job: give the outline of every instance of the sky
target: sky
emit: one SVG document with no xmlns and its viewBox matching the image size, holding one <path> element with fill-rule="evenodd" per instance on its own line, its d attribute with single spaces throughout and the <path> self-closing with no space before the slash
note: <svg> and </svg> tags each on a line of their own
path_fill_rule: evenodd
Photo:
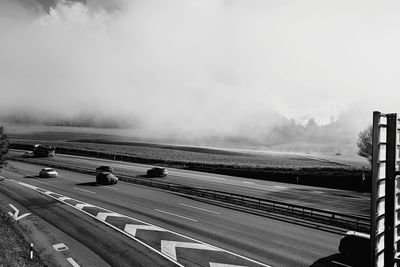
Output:
<svg viewBox="0 0 400 267">
<path fill-rule="evenodd" d="M 279 1 L 261 0 L 87 0 L 86 3 L 50 0 L 0 0 L 0 115 L 24 112 L 41 119 L 73 118 L 85 115 L 101 118 L 119 118 L 131 126 L 147 129 L 160 129 L 171 132 L 227 134 L 238 132 L 245 134 L 267 131 L 283 121 L 293 119 L 297 123 L 305 125 L 311 118 L 320 126 L 341 120 L 340 125 L 356 133 L 368 125 L 372 119 L 372 111 L 377 110 L 387 113 L 399 111 L 400 89 L 400 1 L 340 0 L 283 0 Z"/>
</svg>

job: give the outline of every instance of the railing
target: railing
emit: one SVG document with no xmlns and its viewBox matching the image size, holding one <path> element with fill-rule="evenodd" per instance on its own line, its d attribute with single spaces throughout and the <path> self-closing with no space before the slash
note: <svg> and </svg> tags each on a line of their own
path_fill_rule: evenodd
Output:
<svg viewBox="0 0 400 267">
<path fill-rule="evenodd" d="M 370 228 L 370 221 L 369 217 L 346 214 L 320 209 L 314 208 L 288 203 L 277 201 L 258 198 L 254 197 L 214 190 L 194 187 L 159 181 L 155 181 L 137 177 L 124 175 L 120 175 L 116 174 L 121 181 L 123 181 L 179 193 L 231 204 L 256 210 L 266 212 L 271 212 L 290 216 L 334 226 L 352 230 L 368 232 Z M 45 164 L 50 167 L 87 174 L 95 175 L 96 171 L 78 167 L 73 167 L 60 164 L 53 164 L 46 161 Z M 11 160 L 35 164 L 44 164 L 43 162 L 15 157 Z"/>
</svg>

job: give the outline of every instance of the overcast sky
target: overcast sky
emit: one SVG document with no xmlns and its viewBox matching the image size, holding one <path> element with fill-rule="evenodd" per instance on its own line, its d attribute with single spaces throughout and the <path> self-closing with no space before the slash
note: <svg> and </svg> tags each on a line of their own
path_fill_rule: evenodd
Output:
<svg viewBox="0 0 400 267">
<path fill-rule="evenodd" d="M 47 3 L 52 1 L 0 0 L 0 113 L 24 110 L 45 117 L 70 117 L 85 113 L 124 117 L 138 123 L 143 127 L 164 127 L 207 130 L 218 128 L 230 131 L 247 124 L 261 121 L 273 124 L 282 116 L 304 123 L 312 117 L 321 125 L 346 117 L 357 131 L 371 120 L 373 109 L 388 112 L 400 112 L 400 1 L 336 0 L 280 1 L 258 0 L 101 0 L 89 0 L 86 5 L 79 3 L 60 3 L 47 10 L 34 3 Z"/>
</svg>

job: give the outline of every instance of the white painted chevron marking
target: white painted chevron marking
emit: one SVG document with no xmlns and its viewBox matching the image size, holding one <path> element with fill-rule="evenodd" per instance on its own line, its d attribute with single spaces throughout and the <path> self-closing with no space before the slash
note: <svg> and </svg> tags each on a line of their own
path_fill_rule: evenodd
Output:
<svg viewBox="0 0 400 267">
<path fill-rule="evenodd" d="M 124 217 L 126 216 L 117 213 L 111 212 L 99 212 L 96 217 L 100 220 L 103 221 L 105 221 L 108 216 L 117 217 Z"/>
<path fill-rule="evenodd" d="M 183 248 L 198 249 L 205 250 L 220 251 L 224 251 L 220 249 L 207 244 L 197 243 L 186 242 L 182 242 L 170 241 L 162 240 L 161 243 L 161 252 L 165 253 L 167 255 L 175 260 L 177 260 L 176 253 L 176 248 L 178 247 Z"/>
<path fill-rule="evenodd" d="M 132 217 L 126 216 L 126 217 L 138 222 L 143 223 L 143 225 L 139 225 L 140 227 L 149 229 L 150 230 L 155 230 L 168 232 L 184 238 L 189 239 L 194 241 L 194 243 L 186 242 L 161 241 L 162 251 L 141 240 L 132 235 L 136 234 L 136 230 L 134 231 L 130 231 L 134 234 L 129 233 L 129 228 L 124 231 L 117 227 L 105 221 L 103 223 L 138 242 L 139 243 L 162 256 L 171 261 L 178 266 L 185 267 L 176 260 L 176 247 L 199 249 L 207 250 L 218 251 L 224 252 L 229 254 L 251 262 L 260 266 L 269 267 L 272 266 L 251 259 L 229 251 L 220 248 L 205 244 L 195 239 L 181 234 L 173 231 L 168 230 L 158 227 L 150 225 L 148 223 Z M 66 197 L 61 195 L 59 196 L 47 195 L 47 196 L 57 200 L 64 199 L 69 199 L 82 203 L 76 204 L 71 204 L 67 202 L 63 202 L 63 203 L 81 211 L 91 217 L 98 219 L 95 215 L 89 213 L 81 209 L 85 207 L 96 207 L 104 211 L 108 211 L 109 213 L 113 213 L 113 211 L 100 207 L 95 206 L 81 201 L 73 198 Z M 46 192 L 47 190 L 14 180 L 15 179 L 7 179 L 6 181 L 12 182 L 32 189 L 40 193 Z M 135 228 L 139 230 L 139 227 Z M 220 262 L 215 264 L 221 264 Z M 232 265 L 236 267 L 238 266 Z"/>
<path fill-rule="evenodd" d="M 167 231 L 164 229 L 156 226 L 150 225 L 139 225 L 127 224 L 124 229 L 124 231 L 132 235 L 132 236 L 136 236 L 136 231 L 138 230 L 142 230 L 159 231 Z"/>
<path fill-rule="evenodd" d="M 210 267 L 248 267 L 246 266 L 238 265 L 224 264 L 220 263 L 216 263 L 210 262 Z"/>
<path fill-rule="evenodd" d="M 85 207 L 94 207 L 96 206 L 86 203 L 79 203 L 81 204 L 76 204 L 75 206 L 76 208 L 81 210 Z"/>
</svg>

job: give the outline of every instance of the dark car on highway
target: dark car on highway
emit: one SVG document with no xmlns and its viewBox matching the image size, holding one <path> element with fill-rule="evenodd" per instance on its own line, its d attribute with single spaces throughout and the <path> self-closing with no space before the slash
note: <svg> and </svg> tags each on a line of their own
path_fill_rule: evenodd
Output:
<svg viewBox="0 0 400 267">
<path fill-rule="evenodd" d="M 147 170 L 147 176 L 150 177 L 163 177 L 167 175 L 168 173 L 167 169 L 166 168 L 158 167 L 154 167 L 154 168 Z"/>
<path fill-rule="evenodd" d="M 110 166 L 101 166 L 97 168 L 96 169 L 96 173 L 104 173 L 102 172 L 110 173 L 114 173 L 114 171 L 112 167 Z"/>
<path fill-rule="evenodd" d="M 370 252 L 370 235 L 353 231 L 349 231 L 341 238 L 338 250 L 344 257 L 354 260 L 363 265 L 360 266 L 369 266 Z"/>
<path fill-rule="evenodd" d="M 118 182 L 118 178 L 113 174 L 109 172 L 101 172 L 103 173 L 98 173 L 96 176 L 96 182 L 99 184 L 103 184 L 107 185 L 116 184 Z"/>
</svg>

